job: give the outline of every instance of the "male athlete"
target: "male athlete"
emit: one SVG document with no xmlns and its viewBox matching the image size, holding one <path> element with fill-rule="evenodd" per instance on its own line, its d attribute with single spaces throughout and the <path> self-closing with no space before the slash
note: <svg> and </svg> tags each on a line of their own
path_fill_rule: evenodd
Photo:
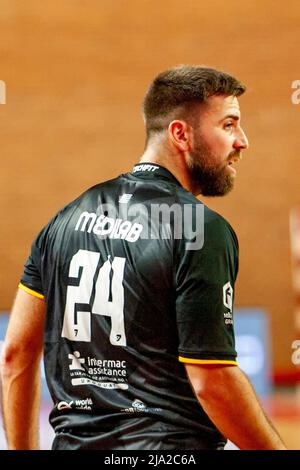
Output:
<svg viewBox="0 0 300 470">
<path fill-rule="evenodd" d="M 54 405 L 49 419 L 55 431 L 53 449 L 183 450 L 188 449 L 223 449 L 227 438 L 242 449 L 285 449 L 284 445 L 263 411 L 249 382 L 237 364 L 233 328 L 233 291 L 238 269 L 238 241 L 232 228 L 223 218 L 196 199 L 196 195 L 223 196 L 232 189 L 236 173 L 235 167 L 248 143 L 240 124 L 239 98 L 246 88 L 232 76 L 210 68 L 197 66 L 179 66 L 161 73 L 153 81 L 144 98 L 144 116 L 147 136 L 145 152 L 133 171 L 93 187 L 57 213 L 35 239 L 21 281 L 9 323 L 2 360 L 3 406 L 6 433 L 9 449 L 38 449 L 39 364 L 43 348 L 47 381 Z"/>
</svg>

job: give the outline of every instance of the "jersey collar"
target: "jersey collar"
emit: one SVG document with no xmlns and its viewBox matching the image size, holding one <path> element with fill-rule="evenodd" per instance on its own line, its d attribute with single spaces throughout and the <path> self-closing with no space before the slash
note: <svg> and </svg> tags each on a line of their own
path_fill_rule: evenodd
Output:
<svg viewBox="0 0 300 470">
<path fill-rule="evenodd" d="M 160 165 L 149 162 L 145 162 L 141 163 L 135 164 L 131 173 L 134 177 L 135 176 L 147 179 L 164 179 L 172 182 L 180 186 L 182 186 L 175 176 L 168 170 Z"/>
</svg>

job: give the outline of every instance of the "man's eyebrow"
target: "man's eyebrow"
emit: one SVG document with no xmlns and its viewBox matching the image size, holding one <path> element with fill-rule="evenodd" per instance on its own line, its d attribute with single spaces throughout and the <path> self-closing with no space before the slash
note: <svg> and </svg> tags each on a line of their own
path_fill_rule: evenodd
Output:
<svg viewBox="0 0 300 470">
<path fill-rule="evenodd" d="M 227 115 L 220 120 L 220 122 L 221 122 L 229 118 L 230 118 L 236 121 L 240 120 L 240 115 L 234 114 L 229 114 Z"/>
</svg>

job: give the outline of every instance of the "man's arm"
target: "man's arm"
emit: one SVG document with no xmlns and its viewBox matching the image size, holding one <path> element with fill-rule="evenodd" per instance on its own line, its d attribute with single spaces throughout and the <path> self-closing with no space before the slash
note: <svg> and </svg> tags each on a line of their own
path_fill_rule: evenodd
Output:
<svg viewBox="0 0 300 470">
<path fill-rule="evenodd" d="M 188 376 L 197 398 L 204 410 L 222 434 L 241 449 L 255 450 L 285 450 L 286 448 L 281 439 L 266 416 L 251 385 L 243 372 L 237 366 L 219 365 L 203 365 L 185 364 Z"/>
<path fill-rule="evenodd" d="M 39 445 L 38 423 L 40 399 L 40 370 L 39 366 L 43 348 L 43 335 L 45 312 L 45 305 L 44 301 L 19 289 L 16 298 L 11 314 L 1 357 L 2 401 L 4 422 L 8 446 L 10 450 L 31 449 L 37 449 Z"/>
</svg>

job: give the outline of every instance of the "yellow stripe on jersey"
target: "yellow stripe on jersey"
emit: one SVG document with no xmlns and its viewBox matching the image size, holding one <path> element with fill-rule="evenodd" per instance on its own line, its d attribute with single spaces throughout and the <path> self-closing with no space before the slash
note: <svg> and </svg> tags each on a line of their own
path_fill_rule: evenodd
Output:
<svg viewBox="0 0 300 470">
<path fill-rule="evenodd" d="M 21 283 L 19 283 L 18 288 L 19 288 L 28 293 L 29 294 L 30 294 L 38 298 L 43 299 L 44 299 L 44 295 L 37 292 L 27 287 Z"/>
<path fill-rule="evenodd" d="M 238 365 L 237 361 L 229 360 L 219 360 L 201 359 L 197 359 L 187 358 L 180 356 L 179 357 L 179 361 L 184 363 L 197 364 L 208 364 L 206 365 L 213 364 L 221 364 L 219 365 L 225 364 L 234 365 L 238 366 Z"/>
</svg>

